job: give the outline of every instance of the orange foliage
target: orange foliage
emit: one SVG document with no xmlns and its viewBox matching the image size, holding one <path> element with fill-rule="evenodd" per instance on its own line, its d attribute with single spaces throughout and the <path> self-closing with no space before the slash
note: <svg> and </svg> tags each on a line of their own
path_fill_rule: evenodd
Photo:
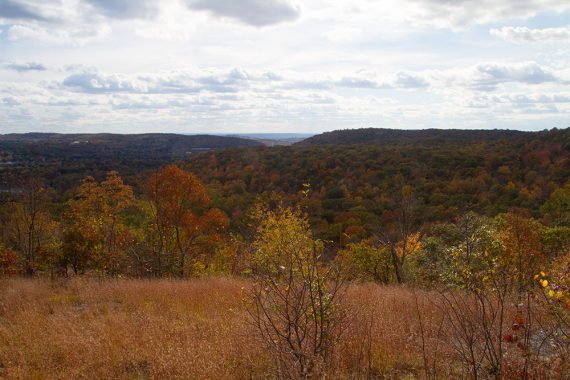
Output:
<svg viewBox="0 0 570 380">
<path fill-rule="evenodd" d="M 408 238 L 404 240 L 399 242 L 396 249 L 399 256 L 402 257 L 409 256 L 413 255 L 421 250 L 421 233 L 417 232 L 407 237 Z"/>
<path fill-rule="evenodd" d="M 192 173 L 186 172 L 174 165 L 169 165 L 154 173 L 147 182 L 146 187 L 152 201 L 154 225 L 157 230 L 158 239 L 155 245 L 155 254 L 157 258 L 157 262 L 161 262 L 161 256 L 169 256 L 171 261 L 175 261 L 179 276 L 184 276 L 187 256 L 196 261 L 199 250 L 212 248 L 212 243 L 219 240 L 219 232 L 226 229 L 229 224 L 229 219 L 221 210 L 215 209 L 207 210 L 210 200 L 205 187 Z M 206 237 L 206 242 L 197 240 L 201 237 Z M 160 272 L 164 269 L 160 267 L 156 269 Z"/>
<path fill-rule="evenodd" d="M 17 262 L 18 258 L 16 253 L 12 250 L 4 249 L 0 245 L 0 273 L 5 274 L 17 274 Z"/>
<path fill-rule="evenodd" d="M 75 198 L 68 202 L 67 207 L 64 213 L 65 229 L 64 243 L 65 261 L 71 263 L 73 268 L 76 272 L 89 260 L 96 260 L 99 269 L 116 273 L 120 264 L 119 253 L 124 248 L 123 239 L 124 232 L 120 222 L 120 213 L 134 202 L 134 195 L 131 187 L 124 184 L 117 172 L 113 171 L 108 173 L 106 179 L 99 184 L 93 177 L 87 177 L 81 181 L 81 185 L 77 189 Z"/>
<path fill-rule="evenodd" d="M 209 197 L 203 184 L 191 173 L 183 171 L 175 165 L 167 165 L 152 175 L 147 182 L 146 188 L 156 208 L 157 216 L 159 222 L 169 226 L 176 226 L 182 224 L 187 212 L 193 207 L 207 207 L 210 201 Z"/>
</svg>

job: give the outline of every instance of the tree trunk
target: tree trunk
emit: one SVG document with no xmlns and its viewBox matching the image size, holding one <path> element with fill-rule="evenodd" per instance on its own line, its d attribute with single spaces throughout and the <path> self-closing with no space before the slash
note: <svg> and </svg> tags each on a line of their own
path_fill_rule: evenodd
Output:
<svg viewBox="0 0 570 380">
<path fill-rule="evenodd" d="M 398 255 L 395 247 L 391 247 L 390 250 L 393 262 L 396 277 L 398 284 L 403 284 L 405 281 L 405 277 L 403 271 L 403 264 Z"/>
</svg>

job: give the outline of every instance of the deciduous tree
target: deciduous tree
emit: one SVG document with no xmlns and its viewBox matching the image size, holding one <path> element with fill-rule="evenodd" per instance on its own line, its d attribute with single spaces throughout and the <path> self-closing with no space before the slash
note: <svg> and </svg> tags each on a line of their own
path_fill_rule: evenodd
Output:
<svg viewBox="0 0 570 380">
<path fill-rule="evenodd" d="M 152 226 L 155 230 L 155 242 L 153 246 L 153 252 L 155 259 L 155 268 L 156 274 L 161 275 L 166 267 L 174 271 L 181 277 L 185 275 L 188 256 L 192 254 L 199 237 L 206 236 L 208 241 L 213 241 L 216 237 L 217 233 L 228 225 L 228 219 L 222 211 L 215 209 L 208 210 L 210 199 L 203 184 L 191 173 L 184 171 L 175 165 L 170 165 L 164 167 L 152 175 L 146 183 L 146 188 L 151 201 Z"/>
<path fill-rule="evenodd" d="M 407 261 L 410 256 L 418 252 L 421 248 L 421 243 L 422 235 L 421 228 L 416 217 L 416 209 L 417 201 L 410 186 L 406 185 L 402 187 L 395 212 L 395 220 L 389 225 L 381 228 L 377 236 L 380 244 L 388 249 L 390 253 L 396 279 L 398 283 L 403 283 L 407 281 L 405 267 Z"/>
<path fill-rule="evenodd" d="M 261 336 L 274 361 L 277 378 L 309 379 L 322 377 L 327 369 L 331 369 L 334 348 L 343 327 L 343 320 L 339 302 L 342 295 L 342 282 L 334 268 L 325 268 L 321 261 L 323 242 L 313 239 L 307 219 L 298 211 L 287 208 L 280 208 L 275 211 L 261 211 L 257 237 L 254 243 L 254 263 L 253 272 L 254 282 L 251 292 L 251 304 L 249 308 L 251 320 Z"/>
<path fill-rule="evenodd" d="M 62 263 L 66 268 L 69 264 L 76 273 L 85 267 L 89 262 L 93 262 L 98 269 L 108 273 L 115 274 L 119 272 L 122 260 L 121 256 L 123 248 L 121 236 L 125 228 L 121 220 L 121 213 L 134 202 L 132 188 L 124 183 L 116 171 L 108 172 L 106 179 L 99 184 L 93 177 L 86 177 L 77 189 L 73 198 L 68 201 L 64 213 L 64 239 Z"/>
</svg>

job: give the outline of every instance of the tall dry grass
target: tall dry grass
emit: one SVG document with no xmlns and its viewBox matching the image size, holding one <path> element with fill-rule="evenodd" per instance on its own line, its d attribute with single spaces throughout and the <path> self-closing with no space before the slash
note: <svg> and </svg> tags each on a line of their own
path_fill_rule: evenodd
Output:
<svg viewBox="0 0 570 380">
<path fill-rule="evenodd" d="M 348 329 L 337 353 L 342 372 L 354 374 L 358 378 L 403 379 L 426 378 L 425 367 L 437 370 L 438 378 L 449 378 L 457 371 L 448 365 L 454 361 L 455 354 L 449 345 L 445 345 L 442 337 L 443 317 L 441 310 L 435 301 L 437 297 L 436 293 L 395 286 L 383 286 L 370 283 L 351 286 L 347 293 L 346 307 L 351 313 Z"/>
<path fill-rule="evenodd" d="M 187 281 L 161 280 L 99 280 L 80 278 L 57 282 L 13 278 L 0 280 L 0 378 L 19 379 L 248 379 L 272 377 L 271 361 L 257 337 L 256 331 L 248 322 L 243 299 L 248 281 L 229 278 L 198 279 Z M 435 292 L 415 291 L 408 288 L 362 284 L 349 286 L 345 298 L 344 310 L 349 314 L 348 323 L 341 341 L 335 350 L 334 370 L 329 378 L 393 379 L 438 378 L 461 378 L 460 359 L 447 338 L 443 320 L 445 314 L 436 301 L 438 296 Z"/>
<path fill-rule="evenodd" d="M 11 279 L 0 282 L 0 377 L 19 379 L 105 379 L 185 378 L 190 379 L 207 378 L 218 379 L 262 377 L 268 362 L 259 347 L 248 333 L 241 304 L 241 287 L 246 285 L 243 281 L 232 279 L 218 279 L 183 281 L 153 280 L 96 281 L 80 279 L 55 283 L 37 280 Z"/>
</svg>

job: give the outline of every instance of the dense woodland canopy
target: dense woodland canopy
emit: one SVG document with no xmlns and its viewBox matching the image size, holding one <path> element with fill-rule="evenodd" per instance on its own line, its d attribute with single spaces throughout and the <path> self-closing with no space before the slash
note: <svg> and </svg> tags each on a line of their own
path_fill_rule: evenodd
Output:
<svg viewBox="0 0 570 380">
<path fill-rule="evenodd" d="M 214 255 L 246 255 L 237 242 L 246 242 L 252 235 L 252 210 L 260 205 L 299 205 L 308 216 L 316 238 L 323 239 L 328 259 L 333 259 L 338 249 L 370 239 L 378 241 L 380 236 L 394 248 L 403 237 L 387 237 L 385 231 L 398 231 L 403 206 L 410 207 L 410 228 L 424 235 L 433 234 L 442 223 L 453 223 L 470 212 L 490 219 L 514 211 L 550 227 L 568 227 L 566 217 L 570 175 L 570 129 L 538 132 L 439 130 L 407 131 L 364 129 L 326 133 L 289 147 L 256 147 L 223 149 L 189 154 L 176 166 L 160 167 L 181 157 L 179 151 L 207 144 L 217 148 L 229 145 L 257 145 L 252 141 L 221 137 L 158 135 L 6 135 L 1 138 L 3 163 L 0 176 L 4 183 L 2 217 L 2 247 L 12 255 L 20 251 L 19 271 L 34 274 L 40 252 L 56 252 L 39 267 L 78 272 L 95 268 L 110 273 L 186 275 L 209 267 Z M 392 265 L 396 265 L 395 279 L 403 282 L 404 269 L 392 253 Z M 216 265 L 235 270 L 239 265 L 233 262 Z"/>
<path fill-rule="evenodd" d="M 570 180 L 570 130 L 556 130 L 534 133 L 490 131 L 488 136 L 482 131 L 452 131 L 448 137 L 441 131 L 405 131 L 405 137 L 400 140 L 401 131 L 395 131 L 387 140 L 369 141 L 370 129 L 324 133 L 325 140 L 337 143 L 328 145 L 314 144 L 321 136 L 313 137 L 298 145 L 287 147 L 236 149 L 207 153 L 193 157 L 184 166 L 208 184 L 215 204 L 233 217 L 234 227 L 240 222 L 239 216 L 245 213 L 258 194 L 268 194 L 274 192 L 294 201 L 299 199 L 299 191 L 304 183 L 310 183 L 309 212 L 318 236 L 339 243 L 361 239 L 375 232 L 379 226 L 393 221 L 400 190 L 403 186 L 410 186 L 417 201 L 418 218 L 422 223 L 445 222 L 472 211 L 491 217 L 514 208 L 524 208 L 534 217 L 540 219 L 545 216 L 541 208 L 551 194 Z M 386 136 L 387 130 L 379 130 L 382 136 Z M 346 145 L 349 141 L 362 142 Z M 346 138 L 347 133 L 355 136 Z"/>
<path fill-rule="evenodd" d="M 92 176 L 100 180 L 110 171 L 117 171 L 132 184 L 143 184 L 145 172 L 209 149 L 222 149 L 232 147 L 249 147 L 262 146 L 259 142 L 253 140 L 224 136 L 202 135 L 154 134 L 121 135 L 115 134 L 66 134 L 44 133 L 0 134 L 0 189 L 6 189 L 17 186 L 17 180 L 23 176 L 32 176 L 41 178 L 47 186 L 55 190 L 58 196 L 76 186 L 80 180 L 87 176 Z"/>
<path fill-rule="evenodd" d="M 375 128 L 364 128 L 360 129 L 351 129 L 326 132 L 303 140 L 299 145 L 305 145 L 309 146 L 320 145 L 374 144 L 424 143 L 429 142 L 433 143 L 452 142 L 468 143 L 487 142 L 504 139 L 520 137 L 534 134 L 526 132 L 513 130 L 472 130 L 450 129 L 399 130 Z"/>
</svg>

